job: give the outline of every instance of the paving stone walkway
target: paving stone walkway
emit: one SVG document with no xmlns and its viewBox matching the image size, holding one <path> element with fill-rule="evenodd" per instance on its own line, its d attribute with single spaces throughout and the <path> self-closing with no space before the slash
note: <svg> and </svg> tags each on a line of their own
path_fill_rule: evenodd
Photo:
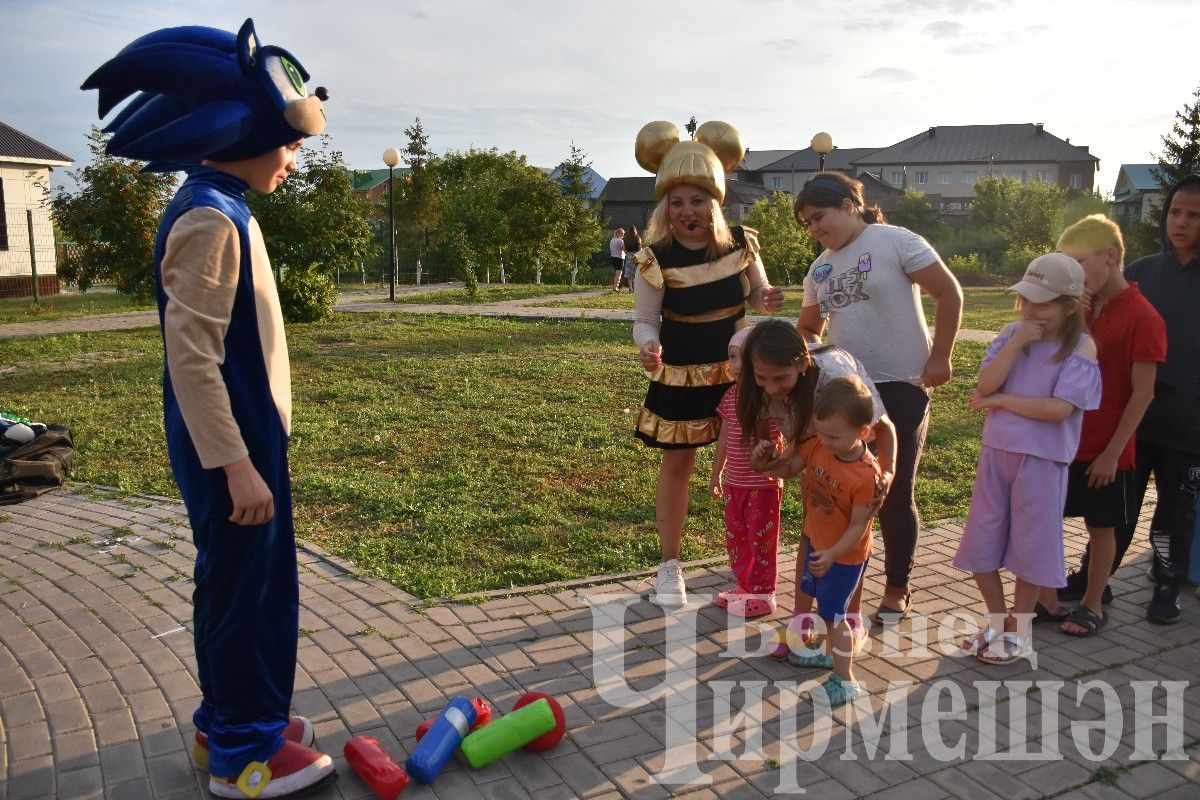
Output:
<svg viewBox="0 0 1200 800">
<path fill-rule="evenodd" d="M 940 652 L 937 625 L 981 610 L 973 584 L 948 564 L 961 530 L 949 523 L 924 531 L 914 581 L 921 616 L 888 635 L 876 635 L 857 669 L 872 693 L 872 716 L 852 718 L 844 708 L 827 717 L 794 695 L 799 681 L 818 676 L 760 657 L 762 627 L 740 624 L 702 599 L 730 582 L 723 559 L 689 565 L 686 575 L 693 603 L 668 617 L 645 599 L 652 577 L 636 573 L 426 604 L 309 545 L 301 548 L 301 631 L 294 710 L 313 719 L 320 744 L 335 757 L 342 778 L 315 798 L 371 798 L 341 757 L 341 746 L 354 733 L 372 734 L 401 761 L 414 745 L 413 730 L 456 694 L 479 695 L 504 712 L 526 689 L 548 692 L 563 701 L 570 733 L 559 747 L 543 754 L 517 752 L 478 772 L 454 761 L 431 786 L 410 785 L 404 798 L 753 798 L 779 796 L 921 798 L 1197 798 L 1200 779 L 1200 603 L 1186 591 L 1182 623 L 1158 628 L 1142 618 L 1149 592 L 1143 536 L 1113 581 L 1112 619 L 1097 638 L 1072 640 L 1041 624 L 1035 635 L 1037 666 L 991 667 Z M 193 549 L 182 505 L 166 498 L 124 497 L 78 485 L 0 511 L 0 800 L 207 797 L 205 777 L 189 763 L 190 717 L 199 696 L 190 632 Z M 1151 686 L 1159 687 L 1153 712 L 1174 722 L 1159 725 L 1137 715 Z M 878 599 L 883 576 L 874 566 L 867 575 L 868 604 Z M 1068 529 L 1068 552 L 1077 555 L 1085 536 L 1075 527 Z M 1103 722 L 1108 722 L 1112 751 L 1090 759 L 1104 748 Z M 791 575 L 794 553 L 781 560 L 781 575 Z M 1134 749 L 1149 752 L 1149 761 L 1130 761 Z M 1096 683 L 1078 704 L 1077 691 Z"/>
</svg>

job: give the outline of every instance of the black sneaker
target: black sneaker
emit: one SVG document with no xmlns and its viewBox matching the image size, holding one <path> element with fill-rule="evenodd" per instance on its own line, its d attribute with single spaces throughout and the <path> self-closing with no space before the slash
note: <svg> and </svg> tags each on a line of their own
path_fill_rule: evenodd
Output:
<svg viewBox="0 0 1200 800">
<path fill-rule="evenodd" d="M 1147 607 L 1147 617 L 1150 622 L 1158 624 L 1172 624 L 1178 621 L 1181 612 L 1178 601 L 1179 587 L 1172 583 L 1158 583 L 1155 588 L 1150 602 Z"/>
<path fill-rule="evenodd" d="M 1067 586 L 1057 589 L 1058 600 L 1066 602 L 1074 602 L 1082 599 L 1086 589 L 1086 575 L 1081 571 L 1071 571 L 1067 577 Z M 1102 594 L 1102 605 L 1110 605 L 1113 600 L 1113 593 L 1110 586 L 1106 585 Z"/>
</svg>

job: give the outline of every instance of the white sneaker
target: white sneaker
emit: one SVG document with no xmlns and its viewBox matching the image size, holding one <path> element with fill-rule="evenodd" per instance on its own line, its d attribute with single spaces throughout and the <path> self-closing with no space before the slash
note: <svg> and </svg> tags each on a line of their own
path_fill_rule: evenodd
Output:
<svg viewBox="0 0 1200 800">
<path fill-rule="evenodd" d="M 657 573 L 655 603 L 663 607 L 681 607 L 687 604 L 686 591 L 680 563 L 677 559 L 662 562 Z"/>
</svg>

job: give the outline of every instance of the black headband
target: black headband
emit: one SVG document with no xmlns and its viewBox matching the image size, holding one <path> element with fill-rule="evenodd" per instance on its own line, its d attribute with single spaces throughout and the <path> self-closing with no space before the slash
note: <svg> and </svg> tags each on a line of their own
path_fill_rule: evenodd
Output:
<svg viewBox="0 0 1200 800">
<path fill-rule="evenodd" d="M 858 202 L 858 200 L 852 190 L 841 181 L 829 175 L 822 174 L 818 174 L 804 183 L 801 191 L 806 191 L 813 189 L 824 191 Z"/>
</svg>

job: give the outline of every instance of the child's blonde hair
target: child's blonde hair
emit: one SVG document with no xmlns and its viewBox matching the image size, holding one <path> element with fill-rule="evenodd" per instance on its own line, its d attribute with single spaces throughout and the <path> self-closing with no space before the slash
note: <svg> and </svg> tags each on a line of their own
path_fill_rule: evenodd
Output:
<svg viewBox="0 0 1200 800">
<path fill-rule="evenodd" d="M 813 418 L 823 420 L 839 415 L 850 425 L 857 428 L 870 425 L 873 419 L 874 404 L 870 391 L 859 377 L 853 375 L 831 378 L 815 395 L 813 410 Z"/>
<path fill-rule="evenodd" d="M 719 203 L 710 194 L 709 198 L 712 226 L 710 233 L 710 240 L 706 254 L 709 260 L 714 260 L 728 253 L 734 244 L 734 239 Z M 668 209 L 670 193 L 668 192 L 657 204 L 650 217 L 643 241 L 644 246 L 651 246 L 660 244 L 669 245 L 674 239 L 669 220 Z"/>
<path fill-rule="evenodd" d="M 1085 314 L 1082 302 L 1078 297 L 1067 295 L 1060 295 L 1049 301 L 1062 305 L 1068 309 L 1061 333 L 1061 345 L 1053 360 L 1060 363 L 1075 350 L 1086 327 Z M 1014 308 L 1019 314 L 1021 301 L 1032 302 L 1018 295 Z"/>
<path fill-rule="evenodd" d="M 1059 251 L 1069 250 L 1090 253 L 1098 253 L 1111 246 L 1116 248 L 1118 257 L 1118 266 L 1123 266 L 1125 250 L 1122 233 L 1118 225 L 1104 214 L 1097 213 L 1086 217 L 1066 228 L 1059 237 L 1056 247 Z"/>
</svg>

